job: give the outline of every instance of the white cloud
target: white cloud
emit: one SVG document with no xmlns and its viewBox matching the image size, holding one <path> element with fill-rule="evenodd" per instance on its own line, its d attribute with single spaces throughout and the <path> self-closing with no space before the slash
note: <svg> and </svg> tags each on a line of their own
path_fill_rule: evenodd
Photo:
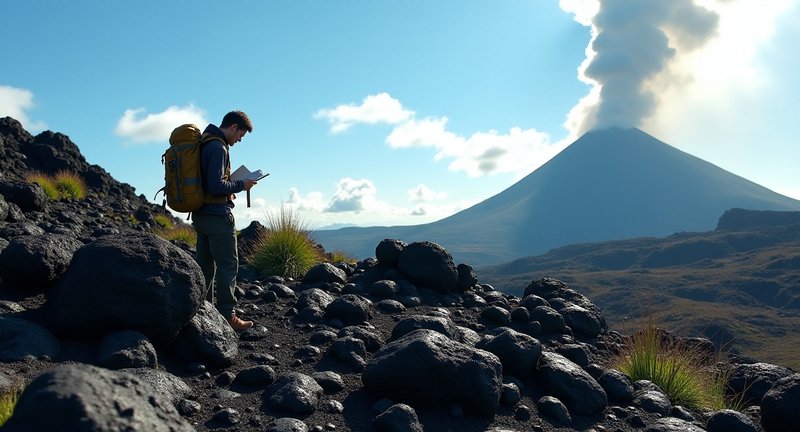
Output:
<svg viewBox="0 0 800 432">
<path fill-rule="evenodd" d="M 326 212 L 356 212 L 367 211 L 376 209 L 379 205 L 376 199 L 377 190 L 373 183 L 367 179 L 362 179 L 342 178 L 337 185 L 337 190 L 334 195 L 329 204 L 325 209 Z"/>
<path fill-rule="evenodd" d="M 448 168 L 453 171 L 463 171 L 473 177 L 491 174 L 506 173 L 527 174 L 551 158 L 567 145 L 567 141 L 552 143 L 547 134 L 533 129 L 512 128 L 508 133 L 499 133 L 493 130 L 486 132 L 477 132 L 468 137 L 458 135 L 446 129 L 447 117 L 418 120 L 412 119 L 396 127 L 385 141 L 392 147 L 398 148 L 418 146 L 423 147 L 434 147 L 437 151 L 434 159 L 439 160 L 446 158 L 453 159 Z"/>
<path fill-rule="evenodd" d="M 323 193 L 315 191 L 304 195 L 296 188 L 289 188 L 289 199 L 285 204 L 301 213 L 303 221 L 312 228 L 343 224 L 359 226 L 371 226 L 406 225 L 412 222 L 416 224 L 436 221 L 476 204 L 479 200 L 462 200 L 454 202 L 440 201 L 446 197 L 442 193 L 433 191 L 425 185 L 420 185 L 407 191 L 422 199 L 431 200 L 427 202 L 419 200 L 409 207 L 392 205 L 379 199 L 377 188 L 372 181 L 365 179 L 342 178 L 337 183 L 332 198 L 326 199 Z M 239 205 L 233 210 L 237 218 L 237 226 L 246 226 L 250 220 L 264 220 L 266 212 L 276 210 L 271 208 L 248 210 Z M 244 223 L 245 217 L 250 218 Z M 413 215 L 413 221 L 408 218 Z"/>
<path fill-rule="evenodd" d="M 251 207 L 247 207 L 246 194 L 241 192 L 234 201 L 235 205 L 234 209 L 232 210 L 236 223 L 237 228 L 241 229 L 245 228 L 253 221 L 259 221 L 263 224 L 266 218 L 265 215 L 274 210 L 268 206 L 265 199 L 257 197 L 252 197 L 251 202 Z"/>
<path fill-rule="evenodd" d="M 317 212 L 323 212 L 327 206 L 323 197 L 322 193 L 314 191 L 309 193 L 304 198 L 297 188 L 289 188 L 289 197 L 287 201 L 287 204 L 299 210 L 307 210 Z"/>
<path fill-rule="evenodd" d="M 499 133 L 493 130 L 485 132 L 476 132 L 467 138 L 447 129 L 447 117 L 429 117 L 417 119 L 414 111 L 404 108 L 400 102 L 385 92 L 379 95 L 366 97 L 360 106 L 344 105 L 332 110 L 321 110 L 315 115 L 319 118 L 326 118 L 333 124 L 332 131 L 337 132 L 348 128 L 357 122 L 366 123 L 376 123 L 380 121 L 396 125 L 384 141 L 392 148 L 430 147 L 436 150 L 434 160 L 453 159 L 448 168 L 453 171 L 463 171 L 473 177 L 501 173 L 527 174 L 551 158 L 565 147 L 570 141 L 551 142 L 547 134 L 531 129 L 512 128 L 508 133 Z M 362 115 L 368 106 L 391 106 L 392 116 L 375 114 L 378 110 L 370 109 L 373 115 Z"/>
<path fill-rule="evenodd" d="M 400 102 L 384 92 L 376 95 L 370 95 L 364 98 L 360 105 L 350 104 L 338 106 L 332 109 L 321 109 L 313 115 L 317 118 L 327 119 L 331 125 L 331 133 L 342 133 L 352 126 L 359 123 L 374 124 L 380 123 L 397 124 L 404 121 L 413 116 L 413 112 L 405 109 Z"/>
<path fill-rule="evenodd" d="M 598 0 L 559 0 L 559 7 L 566 12 L 574 14 L 575 21 L 587 27 L 591 26 L 591 22 L 592 20 L 599 10 L 600 4 Z"/>
<path fill-rule="evenodd" d="M 47 128 L 45 122 L 31 120 L 26 112 L 35 106 L 33 93 L 30 90 L 0 85 L 0 117 L 9 116 L 19 121 L 25 129 L 31 132 L 39 132 Z"/>
<path fill-rule="evenodd" d="M 444 149 L 458 147 L 463 144 L 465 139 L 446 129 L 447 117 L 441 117 L 437 118 L 429 117 L 421 120 L 411 119 L 394 128 L 385 141 L 392 147 L 397 148 L 413 147 L 417 146 L 422 147 L 433 147 L 439 149 Z M 436 159 L 440 159 L 445 154 L 437 153 Z"/>
<path fill-rule="evenodd" d="M 437 201 L 445 199 L 447 194 L 443 192 L 438 192 L 434 191 L 424 184 L 419 184 L 414 188 L 407 191 L 408 200 L 414 203 L 421 203 L 426 202 Z"/>
<path fill-rule="evenodd" d="M 184 107 L 171 106 L 164 111 L 159 113 L 144 115 L 145 108 L 127 109 L 118 122 L 115 131 L 117 135 L 131 139 L 133 143 L 156 142 L 166 142 L 174 128 L 182 124 L 191 123 L 196 124 L 202 128 L 207 124 L 204 111 L 192 105 Z"/>
<path fill-rule="evenodd" d="M 408 214 L 422 220 L 414 223 L 425 223 L 439 220 L 459 212 L 476 204 L 483 200 L 477 199 L 470 200 L 462 200 L 454 202 L 441 202 L 437 203 L 427 202 L 419 203 L 410 210 Z"/>
</svg>

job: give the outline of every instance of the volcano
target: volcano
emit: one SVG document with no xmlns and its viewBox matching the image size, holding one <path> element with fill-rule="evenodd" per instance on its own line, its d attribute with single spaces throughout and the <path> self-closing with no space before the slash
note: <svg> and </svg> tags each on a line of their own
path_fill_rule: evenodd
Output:
<svg viewBox="0 0 800 432">
<path fill-rule="evenodd" d="M 642 237 L 660 237 L 679 232 L 713 231 L 722 213 L 731 209 L 800 211 L 800 201 L 784 196 L 673 147 L 638 129 L 613 128 L 588 132 L 552 159 L 507 189 L 476 205 L 433 223 L 411 226 L 377 227 L 352 227 L 314 233 L 315 239 L 328 250 L 341 250 L 359 258 L 374 256 L 374 246 L 385 237 L 408 241 L 429 240 L 439 243 L 451 252 L 456 260 L 478 267 L 506 262 L 521 257 L 541 254 L 553 248 L 570 244 Z"/>
</svg>

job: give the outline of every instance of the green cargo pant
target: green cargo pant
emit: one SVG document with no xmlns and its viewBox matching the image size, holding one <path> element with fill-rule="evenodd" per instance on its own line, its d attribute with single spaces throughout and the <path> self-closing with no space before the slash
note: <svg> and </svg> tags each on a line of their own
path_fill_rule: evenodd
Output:
<svg viewBox="0 0 800 432">
<path fill-rule="evenodd" d="M 232 215 L 227 216 L 204 214 L 192 214 L 193 225 L 197 234 L 196 250 L 197 254 L 197 261 L 200 266 L 206 282 L 206 299 L 216 306 L 221 315 L 227 319 L 232 317 L 234 308 L 238 302 L 235 297 L 236 281 L 238 270 L 238 260 L 237 243 L 234 220 Z M 216 304 L 214 300 L 214 294 L 216 294 Z"/>
</svg>

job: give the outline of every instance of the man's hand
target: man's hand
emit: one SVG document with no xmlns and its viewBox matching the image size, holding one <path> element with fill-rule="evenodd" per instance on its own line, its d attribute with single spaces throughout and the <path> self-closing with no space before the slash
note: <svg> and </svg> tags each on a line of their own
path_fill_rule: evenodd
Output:
<svg viewBox="0 0 800 432">
<path fill-rule="evenodd" d="M 246 179 L 244 180 L 244 189 L 245 191 L 249 191 L 253 186 L 257 184 L 257 181 Z"/>
</svg>

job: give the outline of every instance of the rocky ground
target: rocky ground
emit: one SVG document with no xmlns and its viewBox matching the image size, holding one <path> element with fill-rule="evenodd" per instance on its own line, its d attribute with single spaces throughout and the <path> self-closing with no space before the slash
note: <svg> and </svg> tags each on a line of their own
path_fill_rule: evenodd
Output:
<svg viewBox="0 0 800 432">
<path fill-rule="evenodd" d="M 13 416 L 0 431 L 65 430 L 407 431 L 593 431 L 794 430 L 800 405 L 800 373 L 765 363 L 732 364 L 731 385 L 750 401 L 742 411 L 693 412 L 672 404 L 653 383 L 632 382 L 608 365 L 626 338 L 607 327 L 601 310 L 585 297 L 555 279 L 530 281 L 521 297 L 505 295 L 478 281 L 468 264 L 455 265 L 446 250 L 429 242 L 407 244 L 389 240 L 377 244 L 375 257 L 356 264 L 320 264 L 298 281 L 260 276 L 244 265 L 239 276 L 239 315 L 257 322 L 254 328 L 236 335 L 203 297 L 203 278 L 186 245 L 169 243 L 151 234 L 161 209 L 86 161 L 67 136 L 46 132 L 33 138 L 11 118 L 0 119 L 0 376 L 0 390 L 25 386 Z M 73 170 L 86 178 L 90 193 L 85 200 L 50 202 L 39 188 L 24 181 L 27 169 L 50 173 L 63 169 Z M 260 228 L 254 223 L 239 236 L 244 246 Z M 712 351 L 713 343 L 699 338 L 685 341 Z"/>
</svg>

